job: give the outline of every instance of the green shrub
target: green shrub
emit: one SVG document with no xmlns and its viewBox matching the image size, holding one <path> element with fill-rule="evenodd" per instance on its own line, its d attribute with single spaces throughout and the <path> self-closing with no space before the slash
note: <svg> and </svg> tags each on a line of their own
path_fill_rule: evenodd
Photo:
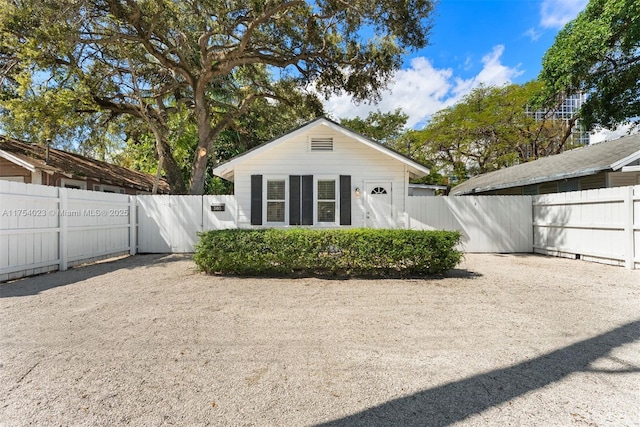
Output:
<svg viewBox="0 0 640 427">
<path fill-rule="evenodd" d="M 234 274 L 251 276 L 266 275 L 331 275 L 382 276 L 416 276 L 442 274 L 450 270 L 460 262 L 462 253 L 454 248 L 460 241 L 460 232 L 374 229 L 316 229 L 295 228 L 291 229 L 250 229 L 216 230 L 200 233 L 194 259 L 199 269 L 208 273 Z"/>
</svg>

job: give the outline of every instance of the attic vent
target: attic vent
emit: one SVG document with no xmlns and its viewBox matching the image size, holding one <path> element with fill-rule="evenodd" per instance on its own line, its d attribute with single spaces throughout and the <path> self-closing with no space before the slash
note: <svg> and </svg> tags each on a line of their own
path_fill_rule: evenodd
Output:
<svg viewBox="0 0 640 427">
<path fill-rule="evenodd" d="M 332 152 L 334 148 L 333 142 L 333 138 L 329 137 L 324 138 L 311 138 L 310 143 L 310 151 L 315 152 Z"/>
</svg>

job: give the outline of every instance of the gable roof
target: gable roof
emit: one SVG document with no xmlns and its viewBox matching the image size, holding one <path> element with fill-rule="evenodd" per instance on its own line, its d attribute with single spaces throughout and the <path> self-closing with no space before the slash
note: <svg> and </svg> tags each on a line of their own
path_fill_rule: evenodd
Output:
<svg viewBox="0 0 640 427">
<path fill-rule="evenodd" d="M 38 169 L 50 174 L 58 173 L 74 179 L 92 179 L 105 184 L 136 189 L 143 191 L 152 191 L 155 176 L 76 154 L 53 148 L 49 148 L 49 162 L 46 161 L 46 147 L 38 144 L 28 143 L 0 135 L 0 157 L 1 157 L 34 173 Z M 170 189 L 168 183 L 161 178 L 158 185 L 159 192 L 168 193 Z"/>
<path fill-rule="evenodd" d="M 538 159 L 474 177 L 453 188 L 451 192 L 452 195 L 462 195 L 546 182 L 592 175 L 604 171 L 617 171 L 628 165 L 638 161 L 640 157 L 640 133 L 610 141 L 591 145 L 571 150 L 555 155 Z"/>
<path fill-rule="evenodd" d="M 215 167 L 213 170 L 214 175 L 228 180 L 233 181 L 234 177 L 234 170 L 236 165 L 241 162 L 249 159 L 275 147 L 295 136 L 299 135 L 319 126 L 325 126 L 335 131 L 343 134 L 363 144 L 397 160 L 407 165 L 411 174 L 420 177 L 429 174 L 430 170 L 425 166 L 394 150 L 378 142 L 347 128 L 340 124 L 325 117 L 319 117 L 273 140 L 266 142 L 231 159 Z"/>
</svg>

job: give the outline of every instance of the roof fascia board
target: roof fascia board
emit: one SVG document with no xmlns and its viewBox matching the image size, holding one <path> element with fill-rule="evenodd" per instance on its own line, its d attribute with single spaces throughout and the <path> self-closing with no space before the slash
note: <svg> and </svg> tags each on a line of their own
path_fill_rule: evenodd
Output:
<svg viewBox="0 0 640 427">
<path fill-rule="evenodd" d="M 18 158 L 11 154 L 3 150 L 0 150 L 0 157 L 4 158 L 9 161 L 22 167 L 28 170 L 32 173 L 36 171 L 36 167 L 33 165 L 19 158 Z"/>
<path fill-rule="evenodd" d="M 614 171 L 617 171 L 628 164 L 636 161 L 640 159 L 640 150 L 639 150 L 634 153 L 616 162 L 611 165 L 611 169 Z"/>
</svg>

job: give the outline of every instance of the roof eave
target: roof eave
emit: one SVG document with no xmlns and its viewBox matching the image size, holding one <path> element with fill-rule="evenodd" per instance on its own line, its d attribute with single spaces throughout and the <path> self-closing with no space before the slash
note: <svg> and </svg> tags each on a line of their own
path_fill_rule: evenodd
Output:
<svg viewBox="0 0 640 427">
<path fill-rule="evenodd" d="M 28 170 L 32 173 L 36 171 L 36 167 L 34 165 L 27 162 L 3 150 L 0 150 L 0 157 L 1 157 L 15 164 Z"/>
<path fill-rule="evenodd" d="M 640 160 L 640 150 L 616 162 L 611 165 L 611 169 L 614 171 L 617 171 L 628 165 L 630 163 L 632 163 L 638 160 Z"/>
</svg>

